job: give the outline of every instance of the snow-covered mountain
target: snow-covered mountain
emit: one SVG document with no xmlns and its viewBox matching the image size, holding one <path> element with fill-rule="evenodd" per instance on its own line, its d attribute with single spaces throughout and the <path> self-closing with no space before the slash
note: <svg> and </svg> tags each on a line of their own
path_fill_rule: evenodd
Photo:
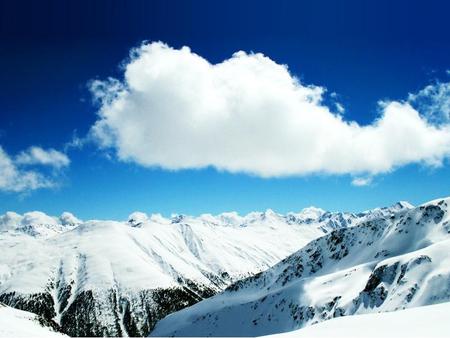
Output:
<svg viewBox="0 0 450 338">
<path fill-rule="evenodd" d="M 430 202 L 413 209 L 399 205 L 398 211 L 388 217 L 381 209 L 378 216 L 352 227 L 341 228 L 314 240 L 296 252 L 267 270 L 232 284 L 224 292 L 171 315 L 159 322 L 151 334 L 155 336 L 257 336 L 291 331 L 336 317 L 358 314 L 392 311 L 450 301 L 450 233 L 449 198 Z"/>
<path fill-rule="evenodd" d="M 49 216 L 44 213 L 38 211 L 34 211 L 20 215 L 14 212 L 8 212 L 0 217 L 0 232 L 8 231 L 18 233 L 22 233 L 37 237 L 37 236 L 48 237 L 69 230 L 82 223 L 82 222 L 69 212 L 65 212 L 58 218 Z"/>
<path fill-rule="evenodd" d="M 388 217 L 409 206 L 396 205 L 391 208 L 378 209 L 360 214 L 326 212 L 316 208 L 308 208 L 298 213 L 280 215 L 270 210 L 241 216 L 233 212 L 213 216 L 208 214 L 197 217 L 176 215 L 169 219 L 156 215 L 149 216 L 138 212 L 132 214 L 127 222 L 103 221 L 81 221 L 71 214 L 65 213 L 59 217 L 50 217 L 40 212 L 32 212 L 21 215 L 10 212 L 0 217 L 0 301 L 14 307 L 36 313 L 60 326 L 63 332 L 73 336 L 88 336 L 105 335 L 112 336 L 131 335 L 135 336 L 148 334 L 158 320 L 170 313 L 196 303 L 221 291 L 233 282 L 267 269 L 311 241 L 337 228 L 346 228 L 382 214 Z"/>
<path fill-rule="evenodd" d="M 37 315 L 32 313 L 12 308 L 0 303 L 0 337 L 10 338 L 21 337 L 44 337 L 63 338 L 68 336 L 58 332 L 52 323 Z"/>
</svg>

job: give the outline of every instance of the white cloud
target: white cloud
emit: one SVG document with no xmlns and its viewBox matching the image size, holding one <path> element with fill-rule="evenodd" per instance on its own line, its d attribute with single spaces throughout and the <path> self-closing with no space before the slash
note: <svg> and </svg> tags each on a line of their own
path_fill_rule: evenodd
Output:
<svg viewBox="0 0 450 338">
<path fill-rule="evenodd" d="M 450 124 L 450 83 L 444 83 L 438 82 L 427 86 L 417 93 L 409 94 L 408 98 L 408 102 L 418 109 L 431 123 L 440 124 Z"/>
<path fill-rule="evenodd" d="M 371 177 L 354 177 L 352 181 L 352 185 L 360 187 L 363 186 L 367 186 L 371 184 L 373 180 L 373 178 Z"/>
<path fill-rule="evenodd" d="M 77 149 L 79 150 L 83 148 L 89 140 L 87 137 L 79 137 L 76 130 L 75 129 L 72 135 L 72 139 L 66 143 L 65 143 L 64 147 L 64 151 L 66 152 L 72 149 Z"/>
<path fill-rule="evenodd" d="M 341 103 L 337 102 L 336 101 L 335 105 L 338 113 L 343 114 L 345 112 L 345 108 L 344 107 Z"/>
<path fill-rule="evenodd" d="M 30 151 L 22 152 L 18 157 L 17 155 L 16 160 L 5 152 L 3 148 L 0 145 L 0 191 L 23 192 L 44 188 L 51 188 L 56 186 L 55 178 L 56 172 L 51 175 L 46 175 L 40 172 L 35 169 L 31 170 L 27 169 L 26 166 L 32 164 L 51 166 L 58 168 L 68 165 L 63 159 L 63 157 L 55 155 L 57 153 L 61 154 L 55 150 L 48 151 L 38 148 L 43 151 L 31 151 L 34 147 L 30 148 Z"/>
<path fill-rule="evenodd" d="M 143 45 L 132 52 L 132 57 L 126 66 L 123 82 L 113 79 L 92 82 L 92 91 L 100 106 L 97 121 L 90 131 L 101 147 L 115 149 L 120 160 L 133 162 L 148 167 L 160 167 L 173 170 L 211 167 L 232 172 L 243 172 L 265 177 L 276 177 L 319 173 L 360 175 L 364 177 L 386 172 L 410 163 L 420 163 L 433 166 L 439 165 L 450 155 L 450 126 L 446 123 L 436 125 L 420 115 L 409 102 L 387 102 L 380 104 L 380 117 L 369 125 L 363 126 L 353 121 L 346 121 L 342 115 L 334 113 L 321 102 L 325 88 L 303 84 L 289 72 L 287 66 L 278 64 L 262 54 L 235 53 L 231 58 L 217 64 L 212 64 L 186 47 L 177 50 L 159 42 Z"/>
<path fill-rule="evenodd" d="M 51 166 L 56 168 L 60 168 L 68 166 L 70 162 L 69 158 L 65 154 L 54 149 L 45 150 L 41 148 L 36 146 L 32 146 L 27 150 L 20 153 L 16 158 L 16 163 L 19 164 L 34 165 L 34 164 Z"/>
</svg>

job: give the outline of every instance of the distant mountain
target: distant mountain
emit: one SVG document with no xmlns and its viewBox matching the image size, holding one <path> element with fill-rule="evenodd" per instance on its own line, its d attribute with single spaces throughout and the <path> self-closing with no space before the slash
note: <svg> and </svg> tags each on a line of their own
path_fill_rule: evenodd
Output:
<svg viewBox="0 0 450 338">
<path fill-rule="evenodd" d="M 350 315 L 391 311 L 450 301 L 450 233 L 449 198 L 430 202 L 413 209 L 403 202 L 395 206 L 396 211 L 389 215 L 384 208 L 370 213 L 376 216 L 351 227 L 342 227 L 312 241 L 301 249 L 265 271 L 232 284 L 224 292 L 196 304 L 191 307 L 169 315 L 158 323 L 151 335 L 158 336 L 257 336 L 291 331 L 333 318 Z"/>
<path fill-rule="evenodd" d="M 103 221 L 81 221 L 68 212 L 58 217 L 51 217 L 39 212 L 32 212 L 21 215 L 9 212 L 0 217 L 0 301 L 14 307 L 36 313 L 47 320 L 55 322 L 63 332 L 73 336 L 98 336 L 147 335 L 153 328 L 156 322 L 168 314 L 194 304 L 223 290 L 232 283 L 267 269 L 313 240 L 336 229 L 346 228 L 380 215 L 390 216 L 409 206 L 395 206 L 391 208 L 378 209 L 359 214 L 326 212 L 316 208 L 307 208 L 300 212 L 281 215 L 269 210 L 241 216 L 233 212 L 213 216 L 208 214 L 197 217 L 176 215 L 169 219 L 156 215 L 149 216 L 139 212 L 133 213 L 127 222 Z"/>
<path fill-rule="evenodd" d="M 82 223 L 82 222 L 71 213 L 65 212 L 58 218 L 49 216 L 44 213 L 37 211 L 29 212 L 23 215 L 20 215 L 14 212 L 8 212 L 4 215 L 0 216 L 0 232 L 10 231 L 10 232 L 27 234 L 31 236 L 40 237 L 49 237 L 53 235 L 67 231 Z"/>
<path fill-rule="evenodd" d="M 10 338 L 21 337 L 42 337 L 63 338 L 68 336 L 56 331 L 57 330 L 52 323 L 37 315 L 32 313 L 12 308 L 0 303 L 0 337 L 6 337 Z"/>
</svg>

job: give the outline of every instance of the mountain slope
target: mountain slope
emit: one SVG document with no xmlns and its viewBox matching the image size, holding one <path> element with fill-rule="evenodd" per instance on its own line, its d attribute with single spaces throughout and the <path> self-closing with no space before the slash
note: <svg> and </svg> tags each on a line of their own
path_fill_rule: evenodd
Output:
<svg viewBox="0 0 450 338">
<path fill-rule="evenodd" d="M 392 312 L 339 317 L 298 330 L 264 337 L 269 338 L 327 338 L 331 337 L 338 338 L 374 338 L 385 337 L 408 338 L 445 338 L 450 336 L 450 323 L 447 316 L 450 312 L 450 302 L 440 304 L 420 307 Z"/>
<path fill-rule="evenodd" d="M 216 216 L 204 215 L 197 218 L 179 215 L 166 219 L 158 215 L 148 216 L 142 213 L 133 213 L 127 222 L 101 221 L 82 222 L 67 212 L 57 219 L 38 212 L 28 213 L 22 216 L 14 213 L 8 213 L 0 218 L 0 245 L 2 252 L 0 259 L 0 301 L 14 307 L 36 313 L 60 326 L 65 333 L 74 336 L 91 336 L 102 335 L 115 336 L 148 334 L 158 320 L 168 314 L 193 304 L 222 290 L 235 281 L 266 269 L 312 240 L 338 228 L 347 227 L 381 214 L 386 215 L 405 209 L 404 204 L 359 214 L 331 213 L 315 208 L 308 208 L 299 213 L 280 215 L 270 210 L 241 216 L 235 213 L 227 213 Z"/>
<path fill-rule="evenodd" d="M 0 337 L 10 337 L 8 338 L 17 337 L 47 337 L 62 338 L 67 336 L 61 333 L 55 331 L 55 329 L 44 319 L 32 313 L 15 309 L 4 305 L 0 303 Z"/>
<path fill-rule="evenodd" d="M 181 336 L 255 336 L 290 331 L 332 318 L 347 315 L 395 310 L 450 301 L 450 246 L 449 199 L 433 201 L 414 209 L 403 209 L 388 217 L 380 216 L 351 227 L 338 229 L 311 242 L 298 251 L 266 271 L 234 283 L 224 292 L 191 307 L 170 315 L 158 323 L 151 335 L 160 336 L 174 335 Z"/>
</svg>

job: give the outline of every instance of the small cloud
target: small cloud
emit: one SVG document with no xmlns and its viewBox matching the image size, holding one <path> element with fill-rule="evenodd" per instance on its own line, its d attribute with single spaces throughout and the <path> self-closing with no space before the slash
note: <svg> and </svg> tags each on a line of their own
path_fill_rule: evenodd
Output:
<svg viewBox="0 0 450 338">
<path fill-rule="evenodd" d="M 69 158 L 63 153 L 54 149 L 48 149 L 46 150 L 36 146 L 32 146 L 27 150 L 20 153 L 16 158 L 15 163 L 23 165 L 41 165 L 50 166 L 55 168 L 59 168 L 66 167 L 70 164 Z"/>
<path fill-rule="evenodd" d="M 337 102 L 335 104 L 337 111 L 339 114 L 343 114 L 345 111 L 345 109 L 341 103 Z"/>
<path fill-rule="evenodd" d="M 64 151 L 66 152 L 71 149 L 82 149 L 89 141 L 88 137 L 79 137 L 76 131 L 74 131 L 72 137 L 72 139 L 64 145 Z"/>
<path fill-rule="evenodd" d="M 52 174 L 47 175 L 40 171 L 34 168 L 32 170 L 27 168 L 28 165 L 53 167 L 55 169 L 60 169 L 69 165 L 70 161 L 66 155 L 53 149 L 45 150 L 39 147 L 31 147 L 27 150 L 22 152 L 14 158 L 11 156 L 0 146 L 0 191 L 19 192 L 27 192 L 43 188 L 53 188 L 58 185 L 56 181 L 57 171 Z"/>
<path fill-rule="evenodd" d="M 339 114 L 343 114 L 345 112 L 345 108 L 344 107 L 338 100 L 340 96 L 335 92 L 331 92 L 329 96 L 333 99 L 332 102 L 334 105 L 336 109 L 336 110 Z"/>
<path fill-rule="evenodd" d="M 373 178 L 371 177 L 356 177 L 355 179 L 354 177 L 351 183 L 352 183 L 352 185 L 360 187 L 363 186 L 367 186 L 371 184 L 373 180 Z"/>
</svg>

